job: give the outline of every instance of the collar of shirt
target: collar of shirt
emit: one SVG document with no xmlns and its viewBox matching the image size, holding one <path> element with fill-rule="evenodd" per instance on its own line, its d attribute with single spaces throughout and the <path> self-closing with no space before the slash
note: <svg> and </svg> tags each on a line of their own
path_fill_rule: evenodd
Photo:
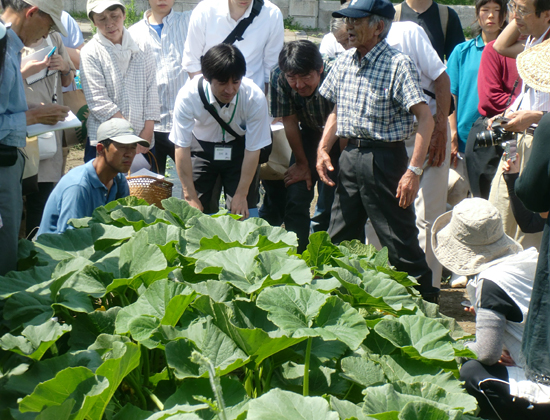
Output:
<svg viewBox="0 0 550 420">
<path fill-rule="evenodd" d="M 475 44 L 476 48 L 481 49 L 483 49 L 485 46 L 483 39 L 481 34 L 475 38 Z"/>
<path fill-rule="evenodd" d="M 533 36 L 529 36 L 529 37 L 525 45 L 524 51 L 525 50 L 535 45 L 539 44 L 544 41 L 547 35 L 550 30 L 550 25 L 546 30 L 542 35 L 542 36 L 536 39 L 533 38 Z"/>
<path fill-rule="evenodd" d="M 227 16 L 228 21 L 233 22 L 235 22 L 232 18 L 231 17 L 229 6 L 229 1 L 231 0 L 222 0 L 221 3 L 222 3 L 220 7 L 224 14 L 228 15 Z M 240 22 L 240 21 L 249 16 L 253 7 L 254 1 L 252 1 L 247 9 L 241 18 L 237 21 L 236 22 Z"/>
<path fill-rule="evenodd" d="M 204 80 L 206 88 L 206 95 L 209 102 L 211 104 L 220 109 L 224 108 L 228 108 L 232 107 L 230 105 L 234 106 L 236 105 L 237 95 L 234 96 L 230 102 L 230 103 L 223 107 L 219 105 L 219 103 L 212 91 L 210 83 L 205 80 Z"/>
<path fill-rule="evenodd" d="M 375 62 L 378 57 L 388 46 L 387 42 L 385 40 L 381 40 L 361 59 L 359 58 L 359 54 L 357 50 L 354 53 L 353 57 L 356 64 L 360 67 L 365 66 L 372 62 Z"/>
<path fill-rule="evenodd" d="M 107 191 L 107 187 L 103 184 L 99 178 L 96 170 L 92 162 L 95 161 L 95 157 L 94 159 L 90 161 L 88 165 L 86 165 L 86 170 L 88 174 L 88 178 L 89 178 L 93 188 L 96 189 L 101 189 L 105 191 L 106 192 Z"/>
<path fill-rule="evenodd" d="M 169 26 L 173 22 L 174 16 L 174 9 L 172 8 L 169 14 L 165 16 L 162 20 L 162 24 Z M 150 17 L 152 13 L 152 9 L 148 9 L 144 14 L 144 20 L 147 26 L 152 29 L 149 21 L 149 17 Z"/>
</svg>

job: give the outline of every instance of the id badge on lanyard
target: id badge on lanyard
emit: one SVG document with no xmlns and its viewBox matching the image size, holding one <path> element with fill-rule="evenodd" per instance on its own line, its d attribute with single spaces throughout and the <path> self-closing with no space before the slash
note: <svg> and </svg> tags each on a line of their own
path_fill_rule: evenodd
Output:
<svg viewBox="0 0 550 420">
<path fill-rule="evenodd" d="M 215 146 L 214 151 L 214 161 L 231 161 L 232 155 L 232 145 L 227 145 L 225 139 L 226 131 L 222 127 L 222 134 L 223 138 L 220 146 Z M 230 119 L 227 124 L 231 124 L 234 118 L 239 98 L 239 94 L 237 93 L 235 106 L 232 114 Z M 208 90 L 206 93 L 209 101 Z"/>
<path fill-rule="evenodd" d="M 225 145 L 215 147 L 214 150 L 214 160 L 217 161 L 230 161 L 231 159 L 232 151 L 232 147 L 233 146 L 224 144 Z"/>
</svg>

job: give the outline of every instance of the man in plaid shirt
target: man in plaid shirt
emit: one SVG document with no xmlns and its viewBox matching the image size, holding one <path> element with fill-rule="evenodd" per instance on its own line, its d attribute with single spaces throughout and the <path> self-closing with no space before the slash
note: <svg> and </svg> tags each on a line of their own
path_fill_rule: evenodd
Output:
<svg viewBox="0 0 550 420">
<path fill-rule="evenodd" d="M 409 57 L 390 47 L 384 39 L 389 31 L 395 11 L 389 0 L 352 0 L 349 7 L 333 13 L 333 17 L 345 17 L 351 49 L 341 55 L 320 89 L 320 94 L 336 104 L 327 121 L 318 151 L 317 170 L 324 183 L 335 185 L 327 176 L 327 171 L 333 171 L 329 152 L 336 139 L 335 134 L 350 140 L 339 161 L 340 170 L 329 230 L 333 242 L 355 239 L 365 241 L 364 225 L 369 217 L 383 246 L 387 246 L 391 265 L 414 276 L 420 284 L 419 290 L 425 299 L 438 302 L 439 289 L 432 287 L 432 273 L 427 264 L 425 256 L 419 244 L 413 204 L 418 192 L 422 164 L 426 155 L 434 125 L 433 118 L 425 99 L 415 65 Z M 414 116 L 418 122 L 414 151 L 409 162 L 404 142 L 414 131 Z"/>
<path fill-rule="evenodd" d="M 314 193 L 314 185 L 320 180 L 315 168 L 317 148 L 327 119 L 334 107 L 334 103 L 320 95 L 318 89 L 330 71 L 334 62 L 332 59 L 323 59 L 316 45 L 306 39 L 286 43 L 279 56 L 279 65 L 271 73 L 271 115 L 276 118 L 282 117 L 285 133 L 293 153 L 289 168 L 285 174 L 284 180 L 286 189 L 286 209 L 284 219 L 285 226 L 288 230 L 296 233 L 299 241 L 298 252 L 302 252 L 307 248 L 310 229 L 310 208 Z M 314 216 L 312 225 L 313 231 L 327 231 L 330 219 L 330 211 L 334 195 L 334 187 L 318 183 L 319 197 L 323 197 L 324 203 L 323 210 Z M 331 158 L 337 161 L 339 154 L 339 144 L 335 143 L 331 152 Z"/>
</svg>

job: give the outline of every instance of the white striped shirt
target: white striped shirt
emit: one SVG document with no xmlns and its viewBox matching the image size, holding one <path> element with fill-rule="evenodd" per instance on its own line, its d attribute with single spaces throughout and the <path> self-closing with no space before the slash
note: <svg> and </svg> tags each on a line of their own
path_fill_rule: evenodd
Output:
<svg viewBox="0 0 550 420">
<path fill-rule="evenodd" d="M 140 48 L 144 50 L 144 45 L 149 45 L 149 50 L 153 52 L 156 62 L 158 91 L 160 103 L 160 122 L 155 124 L 155 132 L 170 132 L 172 127 L 174 107 L 177 94 L 188 79 L 188 73 L 183 69 L 182 58 L 189 25 L 189 19 L 192 11 L 182 12 L 177 12 L 173 10 L 162 20 L 163 26 L 160 39 L 156 30 L 151 27 L 148 19 L 152 10 L 147 10 L 144 15 L 144 19 L 133 25 L 129 30 L 134 40 Z"/>
<path fill-rule="evenodd" d="M 112 51 L 113 47 L 105 47 L 98 39 L 98 33 L 83 47 L 81 54 L 81 79 L 83 89 L 89 109 L 89 116 L 87 121 L 89 141 L 93 147 L 97 144 L 97 130 L 100 124 L 106 121 L 119 111 L 129 121 L 138 136 L 143 129 L 147 120 L 158 121 L 160 117 L 159 110 L 158 90 L 156 84 L 154 56 L 146 49 L 132 54 L 126 74 L 123 76 Z M 155 144 L 153 139 L 151 147 Z M 124 36 L 129 35 L 126 31 Z"/>
</svg>

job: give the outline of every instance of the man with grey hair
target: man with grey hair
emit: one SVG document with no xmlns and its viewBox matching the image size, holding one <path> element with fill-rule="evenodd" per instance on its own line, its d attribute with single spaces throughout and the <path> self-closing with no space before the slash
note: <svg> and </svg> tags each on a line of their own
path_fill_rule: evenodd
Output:
<svg viewBox="0 0 550 420">
<path fill-rule="evenodd" d="M 333 171 L 329 152 L 337 136 L 350 139 L 339 160 L 340 170 L 337 189 L 328 233 L 335 243 L 351 239 L 365 240 L 364 227 L 369 217 L 383 246 L 388 247 L 390 263 L 401 271 L 406 271 L 417 279 L 422 296 L 428 301 L 438 301 L 439 289 L 432 287 L 432 273 L 426 262 L 425 254 L 419 245 L 413 204 L 418 192 L 420 176 L 434 126 L 434 121 L 421 87 L 419 75 L 413 62 L 408 56 L 390 47 L 385 40 L 395 13 L 393 6 L 388 0 L 353 0 L 348 8 L 333 13 L 334 17 L 345 17 L 351 49 L 342 54 L 325 80 L 319 93 L 336 104 L 326 123 L 318 151 L 317 170 L 324 183 L 334 185 L 327 175 L 327 170 Z M 414 131 L 414 116 L 418 123 L 414 150 L 409 160 L 404 142 Z"/>
<path fill-rule="evenodd" d="M 22 76 L 20 71 L 21 61 L 21 51 L 24 46 L 30 46 L 49 34 L 50 30 L 59 30 L 65 37 L 67 33 L 61 21 L 61 15 L 63 7 L 63 0 L 2 0 L 2 21 L 11 28 L 7 31 L 8 40 L 4 66 L 0 78 L 0 151 L 0 222 L 0 276 L 5 275 L 8 271 L 15 270 L 17 265 L 17 245 L 22 213 L 22 194 L 21 181 L 25 164 L 23 154 L 18 149 L 26 146 L 26 126 L 37 123 L 54 124 L 66 118 L 69 108 L 54 104 L 44 105 L 27 105 Z"/>
</svg>

